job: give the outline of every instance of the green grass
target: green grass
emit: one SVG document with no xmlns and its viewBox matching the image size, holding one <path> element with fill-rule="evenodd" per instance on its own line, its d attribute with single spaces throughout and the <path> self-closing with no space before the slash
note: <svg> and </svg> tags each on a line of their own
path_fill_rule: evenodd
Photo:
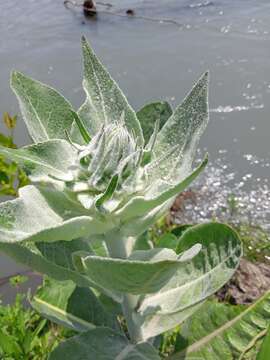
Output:
<svg viewBox="0 0 270 360">
<path fill-rule="evenodd" d="M 63 339 L 72 335 L 72 332 L 55 325 L 49 321 L 44 319 L 37 313 L 33 310 L 29 308 L 25 308 L 23 304 L 26 298 L 26 294 L 17 294 L 15 302 L 11 305 L 5 305 L 0 304 L 0 360 L 46 360 L 49 354 L 57 345 Z M 25 277 L 16 276 L 9 281 L 12 286 L 17 286 L 28 279 Z"/>
</svg>

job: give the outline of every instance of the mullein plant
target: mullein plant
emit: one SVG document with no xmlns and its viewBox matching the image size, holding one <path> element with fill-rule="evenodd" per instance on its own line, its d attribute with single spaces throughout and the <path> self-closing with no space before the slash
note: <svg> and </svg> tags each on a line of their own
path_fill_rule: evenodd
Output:
<svg viewBox="0 0 270 360">
<path fill-rule="evenodd" d="M 67 359 L 160 359 L 155 346 L 157 336 L 181 323 L 195 312 L 205 300 L 229 280 L 238 265 L 242 253 L 240 240 L 235 232 L 227 225 L 215 223 L 197 225 L 186 230 L 179 239 L 175 249 L 154 247 L 144 236 L 146 230 L 168 211 L 176 195 L 187 187 L 207 165 L 207 156 L 194 170 L 192 166 L 198 141 L 208 122 L 208 73 L 204 73 L 174 113 L 166 102 L 148 104 L 136 114 L 117 85 L 97 58 L 84 37 L 82 43 L 84 70 L 83 88 L 86 94 L 85 102 L 76 112 L 68 101 L 53 89 L 18 72 L 12 72 L 11 87 L 17 96 L 25 123 L 34 144 L 18 149 L 0 148 L 0 154 L 22 165 L 33 184 L 20 188 L 19 198 L 0 204 L 0 250 L 19 262 L 47 275 L 42 286 L 31 300 L 33 306 L 49 319 L 75 330 L 78 334 L 59 345 L 51 354 L 50 360 L 61 359 L 64 354 Z"/>
</svg>

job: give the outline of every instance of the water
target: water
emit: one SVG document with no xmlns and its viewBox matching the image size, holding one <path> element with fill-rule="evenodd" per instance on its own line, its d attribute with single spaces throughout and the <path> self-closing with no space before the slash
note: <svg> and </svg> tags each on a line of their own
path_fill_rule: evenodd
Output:
<svg viewBox="0 0 270 360">
<path fill-rule="evenodd" d="M 80 38 L 82 34 L 86 35 L 99 56 L 127 95 L 132 105 L 138 110 L 144 103 L 159 99 L 168 100 L 174 106 L 180 102 L 202 72 L 209 68 L 211 74 L 210 95 L 211 120 L 208 129 L 201 142 L 201 148 L 208 151 L 213 162 L 219 158 L 221 148 L 226 150 L 226 160 L 234 174 L 236 182 L 251 172 L 253 178 L 267 179 L 269 175 L 269 167 L 265 166 L 270 158 L 269 135 L 270 127 L 270 50 L 269 46 L 270 34 L 270 5 L 268 0 L 186 0 L 158 1 L 122 0 L 112 1 L 114 6 L 108 10 L 124 14 L 126 9 L 133 8 L 138 16 L 169 19 L 174 19 L 179 25 L 128 17 L 117 16 L 100 13 L 97 20 L 85 19 L 80 8 L 65 9 L 62 0 L 12 0 L 0 2 L 0 98 L 1 112 L 8 111 L 12 114 L 19 112 L 17 102 L 9 87 L 9 74 L 12 69 L 19 70 L 58 89 L 77 107 L 83 102 L 84 95 L 81 89 L 81 72 Z M 20 118 L 15 137 L 18 145 L 28 144 L 30 140 Z M 18 270 L 17 266 L 5 259 L 1 259 L 1 277 Z M 251 165 L 250 156 L 259 160 Z M 1 123 L 0 132 L 4 129 Z"/>
</svg>

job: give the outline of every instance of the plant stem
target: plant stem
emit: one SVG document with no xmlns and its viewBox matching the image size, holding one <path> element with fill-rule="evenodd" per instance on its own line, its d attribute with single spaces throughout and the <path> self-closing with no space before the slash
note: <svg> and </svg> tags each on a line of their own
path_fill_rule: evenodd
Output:
<svg viewBox="0 0 270 360">
<path fill-rule="evenodd" d="M 125 317 L 130 337 L 131 342 L 136 344 L 137 343 L 141 340 L 141 334 L 139 325 L 134 321 L 134 310 L 136 307 L 138 299 L 138 296 L 129 294 L 125 294 L 123 298 L 122 307 L 123 313 Z"/>
<path fill-rule="evenodd" d="M 108 251 L 111 257 L 116 258 L 121 258 L 126 259 L 131 254 L 133 245 L 134 245 L 135 239 L 131 237 L 123 237 L 119 231 L 115 231 L 110 233 L 106 237 L 106 243 Z M 140 339 L 140 330 L 138 325 L 134 320 L 134 310 L 136 307 L 138 299 L 138 296 L 130 294 L 124 294 L 123 297 L 122 308 L 126 321 L 130 338 L 133 343 L 137 343 Z"/>
</svg>

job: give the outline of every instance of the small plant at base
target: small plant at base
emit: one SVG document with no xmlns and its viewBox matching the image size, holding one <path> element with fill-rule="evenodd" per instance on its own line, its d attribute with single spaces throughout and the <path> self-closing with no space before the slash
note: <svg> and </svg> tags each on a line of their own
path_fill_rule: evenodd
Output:
<svg viewBox="0 0 270 360">
<path fill-rule="evenodd" d="M 66 330 L 60 330 L 60 328 L 52 332 L 52 324 L 48 321 L 44 319 L 37 313 L 31 309 L 26 309 L 23 305 L 26 296 L 23 294 L 17 294 L 14 304 L 5 306 L 0 303 L 0 358 L 7 360 L 46 360 L 49 354 L 59 343 L 66 336 L 71 336 Z M 17 276 L 9 280 L 13 287 L 26 280 L 26 276 Z"/>
<path fill-rule="evenodd" d="M 17 196 L 19 188 L 28 184 L 28 180 L 26 175 L 22 169 L 13 161 L 7 161 L 5 156 L 0 156 L 0 195 L 13 196 Z M 3 115 L 3 121 L 10 133 L 9 135 L 5 135 L 0 132 L 0 145 L 12 149 L 16 148 L 16 145 L 14 143 L 14 130 L 16 126 L 17 116 L 12 117 L 9 113 L 5 112 Z"/>
<path fill-rule="evenodd" d="M 9 280 L 10 285 L 14 287 L 17 287 L 22 284 L 28 281 L 28 277 L 24 275 L 14 275 L 16 276 L 12 276 Z"/>
<path fill-rule="evenodd" d="M 204 74 L 174 112 L 163 110 L 167 103 L 161 103 L 160 107 L 147 105 L 148 117 L 155 122 L 154 131 L 145 145 L 144 126 L 116 84 L 83 38 L 84 79 L 83 86 L 86 93 L 86 101 L 76 113 L 70 103 L 54 90 L 17 72 L 12 74 L 11 85 L 19 100 L 24 119 L 34 144 L 20 149 L 0 148 L 0 153 L 21 164 L 34 184 L 21 188 L 18 199 L 0 204 L 0 249 L 17 260 L 54 279 L 47 279 L 32 300 L 32 305 L 45 316 L 80 333 L 60 345 L 50 356 L 50 360 L 61 359 L 64 353 L 67 359 L 160 359 L 151 339 L 181 323 L 195 312 L 207 298 L 229 280 L 238 265 L 242 250 L 238 235 L 228 226 L 216 223 L 204 224 L 188 228 L 180 237 L 175 249 L 161 248 L 151 248 L 141 235 L 168 211 L 177 194 L 187 187 L 206 166 L 207 158 L 193 171 L 192 164 L 198 141 L 208 122 L 208 73 Z M 128 337 L 121 328 L 117 319 L 124 316 Z"/>
</svg>

